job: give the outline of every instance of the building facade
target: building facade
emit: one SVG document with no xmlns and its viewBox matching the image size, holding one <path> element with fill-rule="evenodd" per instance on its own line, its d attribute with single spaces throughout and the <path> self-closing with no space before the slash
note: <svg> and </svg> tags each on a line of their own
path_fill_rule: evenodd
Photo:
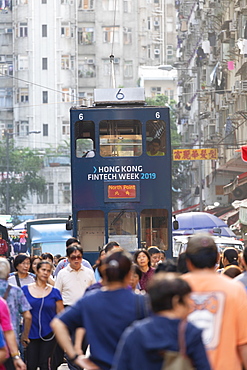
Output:
<svg viewBox="0 0 247 370">
<path fill-rule="evenodd" d="M 70 157 L 66 150 L 58 155 L 53 162 L 46 158 L 47 149 L 55 150 L 63 143 L 69 143 L 69 110 L 72 105 L 92 105 L 94 88 L 125 87 L 135 87 L 140 85 L 139 66 L 158 66 L 162 64 L 174 64 L 176 56 L 176 26 L 174 0 L 104 0 L 100 1 L 92 0 L 0 0 L 0 7 L 0 128 L 12 133 L 17 147 L 28 147 L 40 150 L 40 155 L 44 155 L 44 168 L 41 172 L 45 176 L 47 183 L 47 190 L 43 197 L 33 195 L 27 200 L 25 213 L 41 217 L 65 216 L 71 213 L 71 203 L 68 199 L 70 190 L 70 173 L 69 162 L 61 157 Z M 159 93 L 160 84 L 154 81 L 153 94 Z M 31 131 L 40 132 L 36 135 L 29 135 Z M 112 63 L 109 61 L 112 54 Z"/>
</svg>

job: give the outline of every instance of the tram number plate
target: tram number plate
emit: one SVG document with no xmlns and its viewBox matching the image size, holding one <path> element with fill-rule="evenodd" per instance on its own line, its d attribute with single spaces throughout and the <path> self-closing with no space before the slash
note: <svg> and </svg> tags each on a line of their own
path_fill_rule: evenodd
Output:
<svg viewBox="0 0 247 370">
<path fill-rule="evenodd" d="M 108 199 L 120 199 L 118 198 L 125 199 L 131 199 L 136 198 L 137 194 L 136 185 L 133 184 L 129 185 L 120 184 L 118 185 L 108 185 Z"/>
</svg>

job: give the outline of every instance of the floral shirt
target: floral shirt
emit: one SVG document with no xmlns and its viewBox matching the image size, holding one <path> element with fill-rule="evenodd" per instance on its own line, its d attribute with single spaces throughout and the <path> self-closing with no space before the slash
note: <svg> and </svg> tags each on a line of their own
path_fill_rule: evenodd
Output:
<svg viewBox="0 0 247 370">
<path fill-rule="evenodd" d="M 6 301 L 10 312 L 12 325 L 18 342 L 19 342 L 20 325 L 22 320 L 21 314 L 26 311 L 30 310 L 32 308 L 31 307 L 24 294 L 21 288 L 14 286 L 10 284 L 11 288 L 7 297 Z M 6 290 L 8 286 L 8 281 L 1 279 L 0 280 L 0 296 L 3 297 Z"/>
</svg>

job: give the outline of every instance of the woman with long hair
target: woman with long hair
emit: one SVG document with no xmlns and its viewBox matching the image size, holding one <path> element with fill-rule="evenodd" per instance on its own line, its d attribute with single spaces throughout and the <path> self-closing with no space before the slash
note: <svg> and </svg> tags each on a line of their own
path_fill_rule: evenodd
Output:
<svg viewBox="0 0 247 370">
<path fill-rule="evenodd" d="M 63 304 L 61 295 L 58 289 L 55 288 L 48 284 L 48 280 L 52 270 L 52 264 L 45 260 L 39 262 L 36 267 L 36 281 L 22 288 L 25 295 L 32 308 L 30 311 L 32 315 L 32 323 L 29 335 L 30 342 L 26 350 L 27 364 L 27 370 L 35 370 L 39 367 L 42 370 L 46 370 L 50 369 L 49 362 L 56 343 L 55 336 L 52 331 L 50 324 L 51 320 L 55 317 L 56 314 L 63 310 Z"/>
<path fill-rule="evenodd" d="M 61 315 L 56 318 L 52 321 L 52 327 L 57 337 L 58 342 L 65 350 L 68 356 L 74 363 L 80 367 L 88 369 L 94 369 L 99 368 L 105 370 L 110 369 L 117 344 L 122 333 L 133 321 L 144 318 L 147 313 L 145 306 L 145 297 L 134 293 L 129 287 L 132 261 L 131 256 L 126 251 L 115 249 L 103 259 L 102 272 L 105 285 L 100 289 L 89 292 Z M 74 331 L 78 328 L 84 328 L 90 348 L 91 355 L 89 359 L 76 351 L 70 340 L 69 330 Z"/>
</svg>

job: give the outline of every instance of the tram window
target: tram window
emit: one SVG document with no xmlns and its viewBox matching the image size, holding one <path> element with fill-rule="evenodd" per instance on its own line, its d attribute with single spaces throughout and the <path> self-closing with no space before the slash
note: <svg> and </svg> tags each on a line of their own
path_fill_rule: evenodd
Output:
<svg viewBox="0 0 247 370">
<path fill-rule="evenodd" d="M 95 155 L 95 129 L 94 122 L 90 121 L 80 121 L 75 123 L 75 127 L 76 149 L 76 157 L 81 158 L 87 158 L 94 157 Z"/>
<path fill-rule="evenodd" d="M 108 241 L 116 241 L 125 249 L 129 251 L 133 251 L 138 247 L 137 232 L 137 216 L 136 212 L 132 211 L 122 210 L 112 211 L 108 213 Z"/>
<path fill-rule="evenodd" d="M 147 154 L 150 156 L 164 156 L 166 151 L 165 144 L 165 122 L 161 120 L 148 120 L 146 124 L 146 133 L 147 145 L 146 143 L 147 149 Z"/>
<path fill-rule="evenodd" d="M 105 243 L 105 239 L 104 235 L 105 233 L 105 229 L 104 212 L 99 210 L 84 210 L 78 212 L 77 216 L 78 224 L 77 228 L 78 232 L 78 237 L 81 242 L 84 251 L 98 251 L 100 246 L 101 248 Z"/>
<path fill-rule="evenodd" d="M 105 120 L 100 122 L 100 155 L 103 157 L 125 157 L 140 156 L 142 153 L 142 125 L 140 121 L 136 120 Z"/>
<path fill-rule="evenodd" d="M 141 212 L 141 244 L 145 247 L 156 246 L 163 250 L 168 250 L 168 214 L 167 210 L 163 209 L 146 209 Z"/>
</svg>

